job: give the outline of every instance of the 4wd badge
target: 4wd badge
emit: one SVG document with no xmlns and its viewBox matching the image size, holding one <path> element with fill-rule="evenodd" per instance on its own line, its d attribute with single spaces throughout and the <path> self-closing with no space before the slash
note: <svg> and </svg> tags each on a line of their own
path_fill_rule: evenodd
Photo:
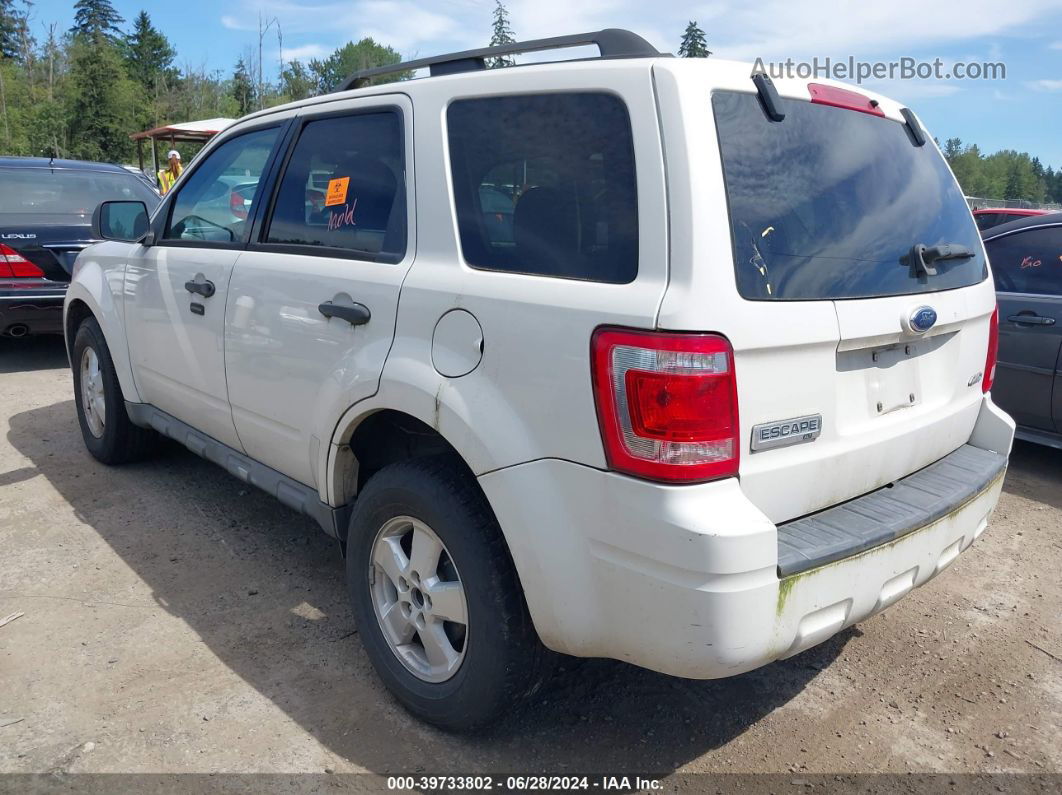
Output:
<svg viewBox="0 0 1062 795">
<path fill-rule="evenodd" d="M 751 451 L 756 452 L 800 443 L 813 441 L 820 435 L 822 427 L 822 419 L 821 414 L 815 414 L 779 421 L 760 424 L 753 427 L 751 446 Z"/>
</svg>

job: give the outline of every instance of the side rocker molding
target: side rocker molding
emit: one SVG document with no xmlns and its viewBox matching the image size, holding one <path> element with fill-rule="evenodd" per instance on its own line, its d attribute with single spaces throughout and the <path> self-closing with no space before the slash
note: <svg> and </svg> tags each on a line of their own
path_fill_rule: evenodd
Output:
<svg viewBox="0 0 1062 795">
<path fill-rule="evenodd" d="M 126 409 L 132 423 L 144 427 L 149 427 L 187 447 L 192 452 L 222 467 L 240 480 L 263 490 L 287 506 L 315 520 L 329 536 L 343 540 L 349 520 L 352 505 L 332 507 L 321 500 L 317 491 L 258 462 L 197 430 L 149 404 L 126 402 Z"/>
</svg>

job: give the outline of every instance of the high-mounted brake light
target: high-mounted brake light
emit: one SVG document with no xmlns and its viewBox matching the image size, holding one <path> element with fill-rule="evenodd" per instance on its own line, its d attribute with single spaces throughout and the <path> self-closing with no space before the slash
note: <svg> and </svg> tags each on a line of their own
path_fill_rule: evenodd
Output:
<svg viewBox="0 0 1062 795">
<path fill-rule="evenodd" d="M 983 393 L 989 392 L 994 382 L 996 373 L 998 351 L 999 319 L 999 311 L 997 306 L 992 315 L 990 321 L 987 355 L 982 384 Z"/>
<path fill-rule="evenodd" d="M 811 95 L 811 99 L 813 103 L 848 109 L 883 117 L 884 113 L 875 101 L 864 95 L 854 91 L 837 87 L 814 83 L 808 83 L 807 87 Z"/>
<path fill-rule="evenodd" d="M 689 483 L 737 475 L 739 461 L 738 410 L 733 350 L 726 338 L 711 334 L 683 334 L 601 329 L 592 338 L 593 384 L 602 437 L 609 466 L 614 470 L 659 481 Z"/>
<path fill-rule="evenodd" d="M 0 279 L 23 278 L 43 278 L 45 274 L 41 269 L 6 244 L 0 244 Z"/>
</svg>

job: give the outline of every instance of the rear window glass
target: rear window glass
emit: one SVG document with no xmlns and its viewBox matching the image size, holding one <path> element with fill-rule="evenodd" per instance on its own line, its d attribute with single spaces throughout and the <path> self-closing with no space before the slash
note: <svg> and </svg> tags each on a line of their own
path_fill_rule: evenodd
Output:
<svg viewBox="0 0 1062 795">
<path fill-rule="evenodd" d="M 1062 295 L 1062 226 L 1030 229 L 985 242 L 997 289 L 1004 292 L 1052 295 Z"/>
<path fill-rule="evenodd" d="M 975 222 L 980 230 L 984 230 L 999 224 L 999 215 L 995 213 L 980 213 L 974 215 Z"/>
<path fill-rule="evenodd" d="M 448 110 L 449 145 L 458 224 L 464 259 L 475 268 L 613 283 L 629 283 L 637 276 L 638 222 L 634 154 L 629 116 L 625 104 L 616 96 L 600 93 L 559 93 L 455 101 Z"/>
<path fill-rule="evenodd" d="M 0 168 L 0 213 L 26 215 L 91 215 L 100 202 L 111 200 L 143 201 L 150 211 L 160 202 L 159 196 L 150 189 L 144 180 L 130 173 L 100 172 L 65 169 L 31 168 Z"/>
<path fill-rule="evenodd" d="M 728 196 L 738 290 L 744 298 L 756 300 L 810 300 L 860 298 L 921 293 L 974 285 L 988 277 L 979 237 L 967 205 L 941 155 L 932 145 L 914 146 L 904 125 L 874 115 L 796 100 L 782 100 L 786 116 L 782 122 L 769 122 L 755 94 L 716 92 L 712 98 Z M 944 243 L 959 244 L 974 252 L 973 258 L 936 261 L 937 276 L 918 275 L 907 258 L 915 243 L 930 246 Z"/>
</svg>

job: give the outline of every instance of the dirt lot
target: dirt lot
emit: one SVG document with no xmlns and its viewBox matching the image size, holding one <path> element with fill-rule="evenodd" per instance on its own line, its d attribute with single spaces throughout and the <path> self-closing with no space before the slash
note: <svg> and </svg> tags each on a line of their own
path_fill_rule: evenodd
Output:
<svg viewBox="0 0 1062 795">
<path fill-rule="evenodd" d="M 59 341 L 0 342 L 0 618 L 22 610 L 23 616 L 0 628 L 0 772 L 330 772 L 419 773 L 628 771 L 663 776 L 679 771 L 765 771 L 786 773 L 1062 771 L 1062 453 L 1019 443 L 991 529 L 950 570 L 885 613 L 800 656 L 732 680 L 687 682 L 607 661 L 570 661 L 533 707 L 484 737 L 466 738 L 442 734 L 411 719 L 388 698 L 359 646 L 335 546 L 312 523 L 180 448 L 168 447 L 156 460 L 113 470 L 97 464 L 84 451 L 74 414 L 70 376 Z"/>
</svg>

